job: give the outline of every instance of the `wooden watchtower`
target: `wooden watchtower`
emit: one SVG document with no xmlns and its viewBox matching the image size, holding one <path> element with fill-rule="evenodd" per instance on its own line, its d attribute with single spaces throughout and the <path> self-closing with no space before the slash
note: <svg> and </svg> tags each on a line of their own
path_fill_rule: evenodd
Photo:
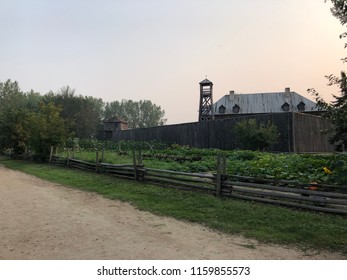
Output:
<svg viewBox="0 0 347 280">
<path fill-rule="evenodd" d="M 128 128 L 128 123 L 120 118 L 118 115 L 115 115 L 114 117 L 107 119 L 103 121 L 103 140 L 112 140 L 113 138 L 114 133 L 117 131 L 123 130 L 127 130 Z"/>
<path fill-rule="evenodd" d="M 198 121 L 200 122 L 212 120 L 214 119 L 213 107 L 213 97 L 212 99 L 213 91 L 213 83 L 206 78 L 206 79 L 200 82 L 200 94 L 199 113 L 199 117 Z"/>
</svg>

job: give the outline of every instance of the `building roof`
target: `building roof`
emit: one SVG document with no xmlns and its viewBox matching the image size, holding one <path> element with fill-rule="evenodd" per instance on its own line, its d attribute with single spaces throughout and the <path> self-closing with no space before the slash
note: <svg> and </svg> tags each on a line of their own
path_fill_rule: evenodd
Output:
<svg viewBox="0 0 347 280">
<path fill-rule="evenodd" d="M 287 87 L 284 92 L 260 93 L 236 94 L 232 91 L 227 95 L 224 96 L 213 104 L 213 111 L 215 115 L 224 114 L 246 114 L 269 113 L 273 113 L 289 111 L 299 111 L 303 112 L 312 111 L 318 111 L 316 103 L 292 91 Z M 220 114 L 220 108 L 222 109 Z"/>
<path fill-rule="evenodd" d="M 207 79 L 205 79 L 198 84 L 202 85 L 207 85 L 212 84 L 213 86 L 213 83 L 206 78 Z"/>
</svg>

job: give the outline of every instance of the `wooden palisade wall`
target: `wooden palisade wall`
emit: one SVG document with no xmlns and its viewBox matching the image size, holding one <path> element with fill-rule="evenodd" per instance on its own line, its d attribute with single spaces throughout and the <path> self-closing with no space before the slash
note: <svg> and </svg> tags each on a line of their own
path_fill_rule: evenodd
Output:
<svg viewBox="0 0 347 280">
<path fill-rule="evenodd" d="M 331 152 L 335 149 L 328 142 L 328 137 L 321 132 L 323 130 L 329 127 L 329 123 L 320 117 L 306 114 L 290 112 L 285 113 L 280 113 L 253 115 L 238 116 L 205 122 L 198 122 L 137 129 L 122 131 L 115 131 L 113 135 L 113 141 L 117 142 L 122 140 L 143 141 L 150 141 L 154 140 L 171 144 L 187 145 L 199 148 L 217 148 L 226 150 L 239 148 L 235 140 L 234 133 L 235 124 L 243 120 L 254 118 L 259 122 L 267 123 L 270 122 L 277 126 L 280 134 L 279 141 L 268 150 L 278 152 Z"/>
</svg>

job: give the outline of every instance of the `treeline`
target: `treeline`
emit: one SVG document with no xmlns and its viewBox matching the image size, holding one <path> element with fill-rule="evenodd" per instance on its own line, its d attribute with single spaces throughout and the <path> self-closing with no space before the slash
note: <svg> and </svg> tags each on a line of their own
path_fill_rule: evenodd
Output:
<svg viewBox="0 0 347 280">
<path fill-rule="evenodd" d="M 102 140 L 104 136 L 102 132 L 102 121 L 118 115 L 122 119 L 128 122 L 128 128 L 134 128 L 156 126 L 165 124 L 166 119 L 164 119 L 165 111 L 148 100 L 135 101 L 129 100 L 125 100 L 110 102 L 104 102 L 102 99 L 88 96 L 77 95 L 75 91 L 68 86 L 63 88 L 57 92 L 50 92 L 43 95 L 32 90 L 29 92 L 22 92 L 17 81 L 8 80 L 5 82 L 0 82 L 0 152 L 6 149 L 11 149 L 14 153 L 19 154 L 23 153 L 28 150 L 32 150 L 35 154 L 45 157 L 49 152 L 50 146 L 57 146 L 64 145 L 70 140 L 74 138 L 85 139 L 98 139 Z"/>
</svg>

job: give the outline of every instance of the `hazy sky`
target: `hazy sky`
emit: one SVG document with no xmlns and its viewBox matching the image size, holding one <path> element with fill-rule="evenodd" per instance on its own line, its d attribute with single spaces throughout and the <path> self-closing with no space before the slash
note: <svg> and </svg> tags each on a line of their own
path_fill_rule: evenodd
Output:
<svg viewBox="0 0 347 280">
<path fill-rule="evenodd" d="M 105 101 L 128 99 L 136 100 L 147 99 L 162 107 L 166 113 L 168 124 L 198 121 L 199 83 L 206 77 L 214 83 L 214 102 L 233 89 L 237 93 L 266 92 L 283 91 L 286 86 L 312 100 L 305 90 L 314 86 L 328 101 L 336 90 L 328 87 L 324 75 L 337 74 L 346 67 L 340 59 L 345 56 L 344 41 L 338 38 L 344 30 L 338 21 L 330 12 L 330 3 L 323 0 L 99 0 L 0 0 L 0 82 L 9 79 L 18 81 L 23 91 L 34 90 L 44 94 L 51 90 L 55 92 L 67 85 L 75 89 L 76 93 L 101 98 Z"/>
</svg>

